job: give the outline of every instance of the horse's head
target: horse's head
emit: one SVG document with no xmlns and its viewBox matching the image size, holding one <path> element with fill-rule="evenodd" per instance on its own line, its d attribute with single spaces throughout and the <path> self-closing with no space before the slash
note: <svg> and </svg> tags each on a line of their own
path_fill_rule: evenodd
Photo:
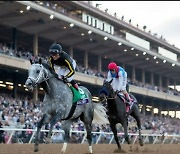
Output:
<svg viewBox="0 0 180 154">
<path fill-rule="evenodd" d="M 104 81 L 102 88 L 100 90 L 99 100 L 103 102 L 104 101 L 108 98 L 113 98 L 114 96 L 114 91 L 111 85 L 111 84 L 113 80 L 109 81 L 109 82 L 105 80 Z"/>
<path fill-rule="evenodd" d="M 49 79 L 48 70 L 42 65 L 42 61 L 40 57 L 39 61 L 35 60 L 37 61 L 32 61 L 32 59 L 30 59 L 31 65 L 30 69 L 28 70 L 28 74 L 29 74 L 25 84 L 26 86 L 29 90 L 34 90 L 32 89 L 38 85 L 36 84 L 39 84 Z"/>
</svg>

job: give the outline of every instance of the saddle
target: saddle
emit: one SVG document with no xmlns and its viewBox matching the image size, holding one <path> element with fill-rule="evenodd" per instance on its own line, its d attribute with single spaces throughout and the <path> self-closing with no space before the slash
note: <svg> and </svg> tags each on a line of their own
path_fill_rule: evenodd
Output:
<svg viewBox="0 0 180 154">
<path fill-rule="evenodd" d="M 79 87 L 79 88 L 78 92 L 73 86 L 68 83 L 67 83 L 69 87 L 72 91 L 73 95 L 73 103 L 69 113 L 67 117 L 63 119 L 60 120 L 67 120 L 71 118 L 75 111 L 77 105 L 81 105 L 85 104 L 89 102 L 88 99 L 88 98 L 84 91 Z"/>
<path fill-rule="evenodd" d="M 131 104 L 127 101 L 123 93 L 117 93 L 117 95 L 122 101 L 123 99 L 123 101 L 126 105 L 126 112 L 129 112 L 131 109 L 133 105 L 136 101 L 137 100 L 133 100 L 135 99 L 130 95 L 130 97 L 132 100 Z"/>
</svg>

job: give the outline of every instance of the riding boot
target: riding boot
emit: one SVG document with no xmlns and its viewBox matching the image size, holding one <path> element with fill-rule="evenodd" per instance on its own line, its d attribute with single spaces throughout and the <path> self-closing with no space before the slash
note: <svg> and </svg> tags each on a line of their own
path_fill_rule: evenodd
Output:
<svg viewBox="0 0 180 154">
<path fill-rule="evenodd" d="M 78 84 L 73 80 L 70 82 L 74 88 L 78 91 Z"/>
<path fill-rule="evenodd" d="M 126 93 L 124 94 L 127 101 L 128 105 L 131 105 L 132 99 L 130 97 L 128 93 Z"/>
</svg>

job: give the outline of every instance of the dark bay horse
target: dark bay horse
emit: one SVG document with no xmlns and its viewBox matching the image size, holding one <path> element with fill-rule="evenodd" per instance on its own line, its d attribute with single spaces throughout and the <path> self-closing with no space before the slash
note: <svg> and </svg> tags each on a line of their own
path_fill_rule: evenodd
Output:
<svg viewBox="0 0 180 154">
<path fill-rule="evenodd" d="M 124 137 L 128 144 L 131 144 L 130 140 L 129 140 L 127 128 L 128 128 L 128 122 L 126 114 L 126 107 L 124 102 L 123 102 L 124 100 L 115 93 L 111 85 L 112 80 L 109 82 L 104 80 L 104 82 L 102 88 L 101 87 L 99 98 L 101 102 L 105 101 L 106 104 L 107 102 L 107 113 L 109 117 L 108 117 L 110 124 L 110 126 L 114 135 L 114 137 L 118 147 L 118 150 L 121 150 L 121 148 L 117 134 L 116 124 L 120 122 L 124 129 Z M 141 127 L 140 112 L 137 103 L 134 103 L 129 113 L 132 117 L 134 117 L 137 122 L 137 124 L 139 132 L 139 143 L 142 147 L 143 146 L 143 142 L 141 134 Z M 136 100 L 134 96 L 133 96 L 135 100 Z"/>
<path fill-rule="evenodd" d="M 31 60 L 31 66 L 29 72 L 28 78 L 25 83 L 28 89 L 32 90 L 36 85 L 41 84 L 45 92 L 43 103 L 43 107 L 42 111 L 43 115 L 37 126 L 37 130 L 35 138 L 35 142 L 34 151 L 37 152 L 39 148 L 39 134 L 41 129 L 44 124 L 50 123 L 50 128 L 47 139 L 50 140 L 51 135 L 53 127 L 59 120 L 64 120 L 63 129 L 65 133 L 64 144 L 61 152 L 64 153 L 66 152 L 67 144 L 70 138 L 70 127 L 73 121 L 77 120 L 78 117 L 83 121 L 86 129 L 87 134 L 87 138 L 89 146 L 89 152 L 91 153 L 93 152 L 92 147 L 92 138 L 91 134 L 92 128 L 92 121 L 101 124 L 105 124 L 110 123 L 106 117 L 106 110 L 103 105 L 92 102 L 92 98 L 91 94 L 87 88 L 80 86 L 81 92 L 84 92 L 88 98 L 88 103 L 83 104 L 81 105 L 77 105 L 71 117 L 64 121 L 68 116 L 72 108 L 73 94 L 71 90 L 66 83 L 56 78 L 55 73 L 53 73 L 51 67 L 45 62 L 43 64 L 41 59 L 39 59 L 38 63 L 33 63 Z"/>
</svg>

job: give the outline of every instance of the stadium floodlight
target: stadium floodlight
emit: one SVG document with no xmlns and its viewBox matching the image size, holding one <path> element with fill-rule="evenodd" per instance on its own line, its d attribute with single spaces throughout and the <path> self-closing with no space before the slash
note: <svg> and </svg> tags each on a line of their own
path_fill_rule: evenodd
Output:
<svg viewBox="0 0 180 154">
<path fill-rule="evenodd" d="M 146 52 L 143 52 L 143 55 L 146 55 Z"/>
<path fill-rule="evenodd" d="M 158 57 L 154 56 L 154 60 L 155 59 Z"/>
<path fill-rule="evenodd" d="M 93 32 L 90 30 L 89 29 L 88 34 L 91 34 Z"/>
<path fill-rule="evenodd" d="M 53 19 L 54 17 L 54 15 L 50 15 L 50 19 Z"/>
<path fill-rule="evenodd" d="M 166 60 L 163 60 L 163 63 L 166 63 Z"/>
<path fill-rule="evenodd" d="M 118 44 L 119 46 L 123 44 L 121 43 L 120 41 Z"/>
<path fill-rule="evenodd" d="M 26 9 L 29 10 L 30 8 L 30 6 L 27 6 Z"/>
<path fill-rule="evenodd" d="M 173 62 L 172 66 L 174 67 L 175 65 Z"/>
<path fill-rule="evenodd" d="M 104 36 L 104 40 L 107 40 L 108 39 L 107 35 L 105 38 Z"/>
<path fill-rule="evenodd" d="M 71 22 L 70 27 L 73 27 L 75 25 L 72 23 Z"/>
</svg>

